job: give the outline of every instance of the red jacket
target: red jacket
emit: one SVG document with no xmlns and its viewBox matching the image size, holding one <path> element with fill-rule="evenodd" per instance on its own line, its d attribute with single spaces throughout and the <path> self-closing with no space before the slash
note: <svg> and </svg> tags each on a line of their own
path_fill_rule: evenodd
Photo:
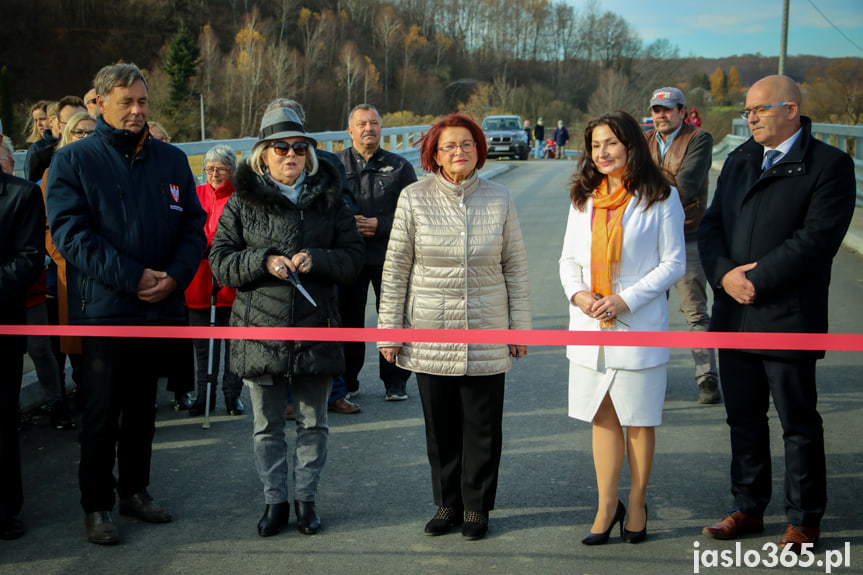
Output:
<svg viewBox="0 0 863 575">
<path fill-rule="evenodd" d="M 201 205 L 208 215 L 204 228 L 207 240 L 207 248 L 198 270 L 191 283 L 185 292 L 186 307 L 194 309 L 210 308 L 211 304 L 212 284 L 212 272 L 206 256 L 209 252 L 224 207 L 234 190 L 233 182 L 229 182 L 214 190 L 210 184 L 207 182 L 196 187 L 197 194 Z M 236 294 L 236 289 L 223 287 L 219 291 L 217 297 L 217 307 L 232 307 Z"/>
</svg>

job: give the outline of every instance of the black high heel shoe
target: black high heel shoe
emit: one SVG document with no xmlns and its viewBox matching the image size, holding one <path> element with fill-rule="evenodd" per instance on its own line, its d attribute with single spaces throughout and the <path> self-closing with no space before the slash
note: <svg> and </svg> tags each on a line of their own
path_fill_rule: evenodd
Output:
<svg viewBox="0 0 863 575">
<path fill-rule="evenodd" d="M 639 531 L 630 531 L 624 528 L 623 531 L 622 537 L 625 542 L 634 544 L 642 541 L 646 539 L 647 511 L 647 505 L 645 505 L 645 524 L 643 529 Z"/>
<path fill-rule="evenodd" d="M 619 523 L 621 536 L 623 536 L 623 524 L 626 510 L 621 501 L 618 501 L 616 512 L 607 530 L 601 533 L 590 533 L 580 541 L 586 545 L 599 545 L 607 543 L 609 539 L 612 530 L 617 523 Z"/>
</svg>

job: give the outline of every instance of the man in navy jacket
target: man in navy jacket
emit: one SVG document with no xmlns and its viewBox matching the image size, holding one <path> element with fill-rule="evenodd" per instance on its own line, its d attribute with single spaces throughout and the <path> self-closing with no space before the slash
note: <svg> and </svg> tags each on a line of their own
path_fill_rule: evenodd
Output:
<svg viewBox="0 0 863 575">
<path fill-rule="evenodd" d="M 822 333 L 827 331 L 827 303 L 832 263 L 850 223 L 856 199 L 854 165 L 849 155 L 812 137 L 810 119 L 800 115 L 801 92 L 792 80 L 783 76 L 769 76 L 755 83 L 748 92 L 744 114 L 753 136 L 728 156 L 718 180 L 714 199 L 698 230 L 699 249 L 705 273 L 715 292 L 711 331 Z M 719 350 L 721 381 L 730 430 L 732 455 L 731 478 L 734 506 L 724 519 L 702 531 L 722 540 L 763 529 L 763 515 L 771 496 L 770 446 L 767 413 L 771 394 L 783 429 L 785 452 L 785 511 L 789 523 L 778 545 L 798 553 L 817 542 L 826 503 L 826 469 L 822 420 L 817 410 L 815 366 L 824 351 L 758 350 Z"/>
<path fill-rule="evenodd" d="M 193 177 L 186 156 L 177 148 L 149 137 L 146 123 L 148 90 L 145 78 L 135 64 L 118 64 L 101 69 L 94 80 L 100 112 L 95 135 L 59 149 L 51 163 L 47 185 L 48 219 L 55 244 L 68 263 L 67 274 L 70 324 L 173 325 L 185 323 L 183 292 L 195 274 L 206 244 L 203 228 L 206 216 L 198 201 Z M 120 499 L 119 513 L 156 523 L 171 521 L 171 514 L 157 505 L 147 491 L 155 418 L 157 370 L 163 346 L 171 343 L 147 338 L 86 337 L 83 341 L 82 383 L 79 387 L 83 406 L 79 476 L 88 540 L 98 544 L 116 544 L 120 538 L 111 516 L 116 492 Z M 115 458 L 119 459 L 119 478 L 113 476 Z"/>
</svg>

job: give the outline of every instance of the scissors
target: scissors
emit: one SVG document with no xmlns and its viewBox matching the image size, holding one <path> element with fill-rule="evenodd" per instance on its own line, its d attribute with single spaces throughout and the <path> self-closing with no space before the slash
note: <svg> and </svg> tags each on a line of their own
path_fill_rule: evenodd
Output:
<svg viewBox="0 0 863 575">
<path fill-rule="evenodd" d="M 620 319 L 619 316 L 617 316 L 612 319 L 614 319 L 618 322 L 624 326 L 628 328 L 630 327 L 627 323 Z M 605 297 L 603 296 L 599 293 L 594 293 L 594 295 L 600 298 L 601 298 Z M 610 313 L 606 311 L 606 315 L 610 315 Z"/>
<path fill-rule="evenodd" d="M 304 287 L 301 283 L 295 272 L 292 271 L 288 268 L 286 268 L 287 274 L 287 278 L 283 278 L 284 280 L 289 282 L 310 302 L 313 306 L 318 307 L 315 301 L 309 293 Z"/>
</svg>

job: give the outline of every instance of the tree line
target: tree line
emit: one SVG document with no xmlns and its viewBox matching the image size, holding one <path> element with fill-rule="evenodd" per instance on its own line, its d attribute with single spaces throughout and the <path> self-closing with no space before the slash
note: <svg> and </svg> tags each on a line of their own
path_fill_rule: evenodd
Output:
<svg viewBox="0 0 863 575">
<path fill-rule="evenodd" d="M 580 8 L 562 0 L 214 0 L 38 0 L 6 6 L 0 32 L 11 40 L 0 51 L 0 117 L 5 125 L 23 130 L 29 104 L 38 99 L 56 99 L 68 93 L 83 95 L 96 71 L 103 65 L 122 60 L 140 65 L 150 79 L 151 117 L 167 126 L 175 141 L 201 139 L 201 108 L 207 139 L 255 136 L 264 106 L 274 97 L 293 97 L 307 107 L 309 129 L 314 131 L 344 129 L 347 113 L 356 103 L 371 102 L 385 115 L 385 125 L 423 123 L 450 111 L 467 110 L 479 120 L 488 113 L 515 113 L 534 121 L 542 115 L 549 123 L 561 119 L 577 130 L 588 117 L 619 108 L 644 117 L 651 89 L 667 85 L 680 86 L 705 114 L 706 127 L 720 136 L 730 128 L 730 117 L 743 101 L 746 86 L 776 69 L 776 59 L 751 55 L 719 60 L 685 57 L 666 39 L 643 43 L 624 16 L 603 9 L 599 0 L 589 0 Z M 787 73 L 803 84 L 808 98 L 806 112 L 821 121 L 858 123 L 863 83 L 862 60 L 797 57 L 787 60 Z"/>
</svg>

